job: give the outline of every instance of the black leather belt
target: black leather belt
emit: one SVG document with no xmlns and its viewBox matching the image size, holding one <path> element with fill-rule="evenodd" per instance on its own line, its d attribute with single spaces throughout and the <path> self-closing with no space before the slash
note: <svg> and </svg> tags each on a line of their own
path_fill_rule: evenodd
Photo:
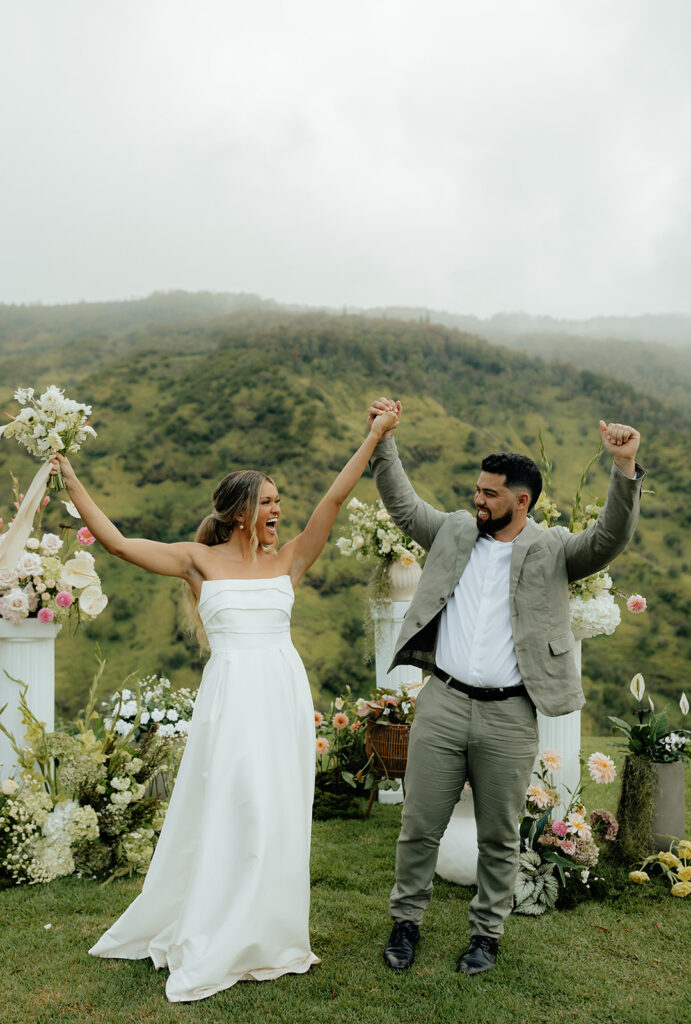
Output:
<svg viewBox="0 0 691 1024">
<path fill-rule="evenodd" d="M 523 683 L 509 687 L 474 687 L 458 680 L 452 676 L 437 669 L 435 675 L 444 683 L 452 688 L 464 693 L 474 699 L 482 701 L 502 701 L 517 696 L 524 696 L 528 697 L 528 693 Z"/>
</svg>

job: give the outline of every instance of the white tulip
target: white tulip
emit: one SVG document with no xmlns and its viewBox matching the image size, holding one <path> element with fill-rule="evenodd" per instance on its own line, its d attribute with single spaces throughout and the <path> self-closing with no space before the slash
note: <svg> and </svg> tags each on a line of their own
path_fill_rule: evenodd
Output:
<svg viewBox="0 0 691 1024">
<path fill-rule="evenodd" d="M 641 700 L 645 690 L 644 678 L 641 673 L 637 673 L 631 681 L 630 690 L 633 696 L 639 701 Z"/>
<path fill-rule="evenodd" d="M 687 698 L 685 693 L 682 693 L 681 700 L 680 698 L 679 705 L 683 715 L 688 714 L 689 710 L 689 702 Z"/>
</svg>

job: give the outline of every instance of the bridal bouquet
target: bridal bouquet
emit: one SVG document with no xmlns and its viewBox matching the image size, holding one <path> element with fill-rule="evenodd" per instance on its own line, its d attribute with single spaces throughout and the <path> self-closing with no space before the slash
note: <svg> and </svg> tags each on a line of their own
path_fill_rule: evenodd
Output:
<svg viewBox="0 0 691 1024">
<path fill-rule="evenodd" d="M 95 559 L 87 549 L 95 540 L 87 527 L 64 529 L 63 536 L 70 535 L 70 529 L 76 530 L 72 541 L 41 529 L 43 509 L 42 504 L 33 533 L 26 541 L 19 560 L 13 568 L 0 569 L 0 619 L 16 624 L 27 618 L 35 618 L 44 623 L 56 622 L 63 623 L 74 617 L 78 621 L 94 619 L 104 611 L 109 599 L 102 591 L 100 578 L 95 569 Z M 22 496 L 18 492 L 18 485 L 15 479 L 15 506 L 19 506 Z M 73 507 L 67 503 L 69 513 L 79 515 Z M 3 523 L 0 519 L 0 540 Z"/>
<path fill-rule="evenodd" d="M 16 417 L 10 417 L 10 423 L 0 427 L 0 436 L 13 437 L 31 453 L 44 460 L 49 460 L 51 451 L 70 453 L 77 452 L 88 436 L 96 437 L 96 433 L 90 425 L 91 407 L 65 397 L 63 390 L 51 384 L 38 398 L 34 398 L 34 388 L 18 388 L 14 394 L 14 398 L 22 408 Z M 64 486 L 60 473 L 51 476 L 49 486 L 53 489 L 60 490 Z"/>
<path fill-rule="evenodd" d="M 569 604 L 571 629 L 577 640 L 613 634 L 621 621 L 621 612 L 614 596 L 627 597 L 613 588 L 613 582 L 607 570 L 602 570 L 569 584 L 570 599 Z M 604 499 L 599 498 L 588 504 L 583 504 L 582 493 L 589 470 L 602 454 L 602 445 L 582 472 L 574 499 L 572 512 L 568 525 L 569 532 L 579 534 L 596 522 L 604 504 Z M 557 505 L 549 496 L 552 468 L 546 457 L 543 440 L 541 434 L 539 438 L 543 467 L 544 489 L 534 507 L 543 517 L 539 525 L 544 529 L 555 527 L 562 514 Z M 635 593 L 627 598 L 627 609 L 634 614 L 645 612 L 647 606 L 645 598 Z"/>
</svg>

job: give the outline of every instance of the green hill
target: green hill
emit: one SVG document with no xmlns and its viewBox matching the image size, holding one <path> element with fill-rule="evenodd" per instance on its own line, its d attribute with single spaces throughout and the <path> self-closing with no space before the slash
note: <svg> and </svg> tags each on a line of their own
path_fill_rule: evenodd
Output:
<svg viewBox="0 0 691 1024">
<path fill-rule="evenodd" d="M 585 641 L 583 656 L 590 724 L 602 732 L 606 714 L 625 711 L 628 679 L 641 670 L 653 694 L 676 701 L 685 683 L 689 656 L 691 430 L 673 409 L 622 382 L 498 347 L 443 325 L 286 311 L 250 297 L 188 296 L 180 293 L 137 302 L 63 307 L 0 307 L 0 397 L 7 410 L 15 386 L 63 385 L 70 395 L 93 404 L 97 436 L 76 460 L 77 470 L 95 497 L 124 532 L 167 541 L 190 538 L 208 507 L 215 482 L 230 470 L 252 465 L 272 473 L 283 495 L 282 541 L 302 528 L 312 508 L 363 435 L 365 411 L 371 397 L 387 392 L 403 400 L 405 412 L 397 443 L 419 494 L 445 509 L 469 505 L 482 454 L 501 447 L 522 450 L 538 458 L 537 434 L 541 429 L 554 467 L 554 495 L 566 509 L 582 468 L 597 447 L 599 417 L 633 422 L 643 432 L 641 459 L 650 472 L 639 531 L 630 550 L 614 567 L 615 585 L 647 595 L 650 613 L 634 618 L 624 611 L 624 622 L 613 637 Z M 73 637 L 61 637 L 56 647 L 58 703 L 63 713 L 73 712 L 84 698 L 97 642 L 107 658 L 111 685 L 130 672 L 164 672 L 178 685 L 195 685 L 204 660 L 186 630 L 179 581 L 152 576 L 95 551 L 110 606 L 99 619 Z M 293 633 L 306 665 L 318 704 L 348 685 L 363 693 L 375 683 L 364 627 L 368 566 L 340 557 L 332 542 L 298 591 Z M 11 469 L 26 483 L 34 471 L 32 460 L 12 443 L 0 443 L 0 479 Z M 586 496 L 605 493 L 608 467 L 597 465 L 586 488 Z M 371 479 L 363 479 L 356 493 L 365 500 L 375 497 Z M 343 512 L 333 540 L 347 521 Z"/>
</svg>

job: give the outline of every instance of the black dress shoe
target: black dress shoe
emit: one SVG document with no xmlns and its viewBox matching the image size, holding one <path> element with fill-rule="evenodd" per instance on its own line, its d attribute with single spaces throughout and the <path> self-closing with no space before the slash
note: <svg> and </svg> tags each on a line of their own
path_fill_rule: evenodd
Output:
<svg viewBox="0 0 691 1024">
<path fill-rule="evenodd" d="M 469 947 L 457 962 L 457 971 L 471 975 L 485 971 L 493 967 L 497 959 L 498 945 L 498 939 L 487 936 L 472 935 Z"/>
<path fill-rule="evenodd" d="M 384 959 L 388 966 L 394 969 L 399 970 L 408 968 L 413 964 L 415 955 L 415 947 L 419 939 L 420 929 L 414 922 L 405 920 L 399 922 L 395 922 L 387 945 L 384 951 Z"/>
</svg>

